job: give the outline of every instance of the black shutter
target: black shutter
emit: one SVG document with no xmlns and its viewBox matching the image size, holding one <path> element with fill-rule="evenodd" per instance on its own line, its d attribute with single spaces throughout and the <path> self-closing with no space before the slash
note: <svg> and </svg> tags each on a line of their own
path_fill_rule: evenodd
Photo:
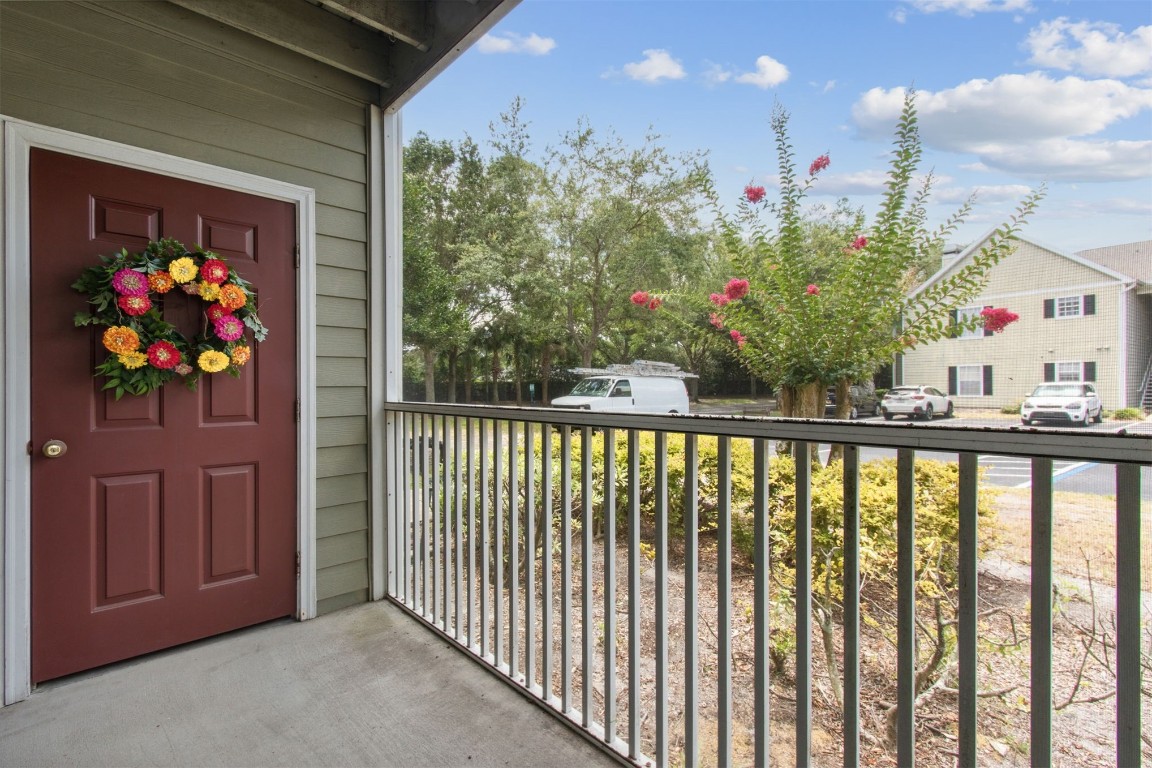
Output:
<svg viewBox="0 0 1152 768">
<path fill-rule="evenodd" d="M 1055 299 L 1045 299 L 1043 302 L 1043 315 L 1044 319 L 1051 319 L 1055 317 Z"/>
<path fill-rule="evenodd" d="M 1090 382 L 1096 382 L 1096 363 L 1093 361 L 1088 361 L 1083 363 L 1083 381 Z"/>
<path fill-rule="evenodd" d="M 1095 294 L 1088 294 L 1083 296 L 1083 315 L 1095 315 Z"/>
<path fill-rule="evenodd" d="M 1044 382 L 1053 382 L 1056 380 L 1055 363 L 1044 363 L 1044 371 L 1043 378 Z"/>
<path fill-rule="evenodd" d="M 983 336 L 988 337 L 994 335 L 994 332 L 985 326 Z M 989 310 L 993 308 L 991 305 L 983 307 L 984 309 Z"/>
<path fill-rule="evenodd" d="M 949 323 L 949 338 L 956 338 L 960 336 L 959 328 L 957 328 L 958 320 L 958 310 L 950 310 L 949 315 L 950 320 Z"/>
<path fill-rule="evenodd" d="M 948 366 L 948 395 L 957 395 L 957 370 L 956 366 Z"/>
<path fill-rule="evenodd" d="M 993 394 L 993 368 L 990 364 L 983 366 L 983 396 L 989 396 Z"/>
</svg>

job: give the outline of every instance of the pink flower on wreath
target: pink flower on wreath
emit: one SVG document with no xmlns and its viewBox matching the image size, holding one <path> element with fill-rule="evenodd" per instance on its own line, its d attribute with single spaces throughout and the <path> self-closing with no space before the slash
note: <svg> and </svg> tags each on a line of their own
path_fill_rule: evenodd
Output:
<svg viewBox="0 0 1152 768">
<path fill-rule="evenodd" d="M 648 304 L 650 297 L 647 291 L 637 291 L 631 295 L 631 302 L 636 305 L 641 306 L 645 306 Z"/>
<path fill-rule="evenodd" d="M 724 294 L 712 293 L 709 298 L 714 305 L 718 307 L 724 307 L 730 300 L 728 296 Z"/>
<path fill-rule="evenodd" d="M 148 278 L 145 274 L 129 268 L 125 268 L 117 271 L 113 276 L 112 285 L 116 292 L 124 296 L 144 296 L 148 294 L 149 290 Z"/>
<path fill-rule="evenodd" d="M 765 196 L 766 192 L 765 187 L 749 185 L 745 187 L 744 192 L 745 199 L 750 203 L 754 204 L 760 202 Z"/>
<path fill-rule="evenodd" d="M 850 246 L 851 250 L 857 251 L 862 249 L 867 246 L 868 242 L 867 238 L 863 236 L 858 236 L 853 242 Z"/>
<path fill-rule="evenodd" d="M 655 310 L 659 308 L 662 304 L 662 300 L 658 297 L 653 297 L 649 302 L 647 306 L 648 310 Z"/>
<path fill-rule="evenodd" d="M 730 333 L 730 338 L 737 344 L 738 348 L 742 348 L 746 342 L 746 338 L 743 334 L 736 330 L 732 330 Z"/>
<path fill-rule="evenodd" d="M 240 319 L 233 315 L 228 314 L 220 316 L 214 323 L 215 334 L 221 339 L 225 341 L 234 341 L 242 337 L 244 332 L 244 327 L 243 323 Z"/>
<path fill-rule="evenodd" d="M 734 278 L 727 283 L 725 290 L 725 295 L 731 300 L 735 301 L 744 298 L 749 292 L 749 281 L 745 279 L 738 279 Z"/>
<path fill-rule="evenodd" d="M 999 308 L 987 307 L 979 313 L 983 319 L 985 329 L 989 330 L 995 333 L 1002 332 L 1007 325 L 1018 320 L 1020 316 L 1005 308 Z"/>
<path fill-rule="evenodd" d="M 186 363 L 180 363 L 174 367 L 174 372 L 179 375 L 186 376 L 193 372 L 192 366 Z"/>
<path fill-rule="evenodd" d="M 144 314 L 152 308 L 152 303 L 150 299 L 147 295 L 125 295 L 118 299 L 117 304 L 124 313 L 130 316 L 139 316 Z"/>
<path fill-rule="evenodd" d="M 812 162 L 809 168 L 809 176 L 814 176 L 821 171 L 827 168 L 830 164 L 830 159 L 828 154 L 822 154 Z"/>
<path fill-rule="evenodd" d="M 820 293 L 820 289 L 817 285 L 813 284 L 809 284 L 806 288 L 806 293 L 809 295 L 817 295 Z"/>
<path fill-rule="evenodd" d="M 719 330 L 723 330 L 724 316 L 720 315 L 716 313 L 710 313 L 709 323 Z"/>
</svg>

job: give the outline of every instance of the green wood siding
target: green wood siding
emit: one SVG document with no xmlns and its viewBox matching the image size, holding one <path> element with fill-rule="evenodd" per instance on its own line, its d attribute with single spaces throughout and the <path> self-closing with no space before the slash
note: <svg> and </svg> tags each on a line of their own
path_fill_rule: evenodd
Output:
<svg viewBox="0 0 1152 768">
<path fill-rule="evenodd" d="M 296 184 L 316 190 L 317 250 L 316 305 L 318 364 L 317 548 L 319 609 L 324 612 L 367 599 L 369 568 L 367 338 L 367 105 L 379 96 L 375 86 L 169 4 L 144 2 L 95 5 L 59 2 L 0 2 L 0 112 L 8 116 Z"/>
</svg>

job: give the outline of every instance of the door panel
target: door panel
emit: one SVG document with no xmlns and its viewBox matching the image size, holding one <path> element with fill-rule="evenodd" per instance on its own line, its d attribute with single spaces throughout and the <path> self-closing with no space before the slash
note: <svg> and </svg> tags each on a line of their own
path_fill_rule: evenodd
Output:
<svg viewBox="0 0 1152 768">
<path fill-rule="evenodd" d="M 296 340 L 295 209 L 291 204 L 43 150 L 33 150 L 31 161 L 32 483 L 32 672 L 37 682 L 293 613 L 296 603 Z M 176 381 L 144 397 L 126 395 L 117 402 L 93 376 L 93 367 L 107 355 L 99 339 L 104 328 L 75 328 L 72 315 L 86 309 L 85 298 L 69 287 L 84 268 L 123 247 L 135 252 L 164 236 L 221 254 L 258 292 L 261 318 L 270 330 L 237 380 L 223 373 L 203 376 L 195 393 Z M 191 337 L 203 321 L 203 303 L 197 298 L 171 294 L 163 298 L 165 318 Z M 64 440 L 69 447 L 63 457 L 48 459 L 39 450 L 48 439 Z"/>
</svg>

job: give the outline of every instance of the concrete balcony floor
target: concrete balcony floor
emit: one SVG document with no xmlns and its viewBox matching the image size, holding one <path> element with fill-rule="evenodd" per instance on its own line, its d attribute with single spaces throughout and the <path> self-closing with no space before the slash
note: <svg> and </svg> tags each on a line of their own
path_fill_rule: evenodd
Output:
<svg viewBox="0 0 1152 768">
<path fill-rule="evenodd" d="M 27 700 L 0 710 L 0 764 L 11 766 L 549 766 L 618 766 L 615 761 L 389 603 L 354 606 L 307 622 L 275 622 L 44 684 Z"/>
</svg>

